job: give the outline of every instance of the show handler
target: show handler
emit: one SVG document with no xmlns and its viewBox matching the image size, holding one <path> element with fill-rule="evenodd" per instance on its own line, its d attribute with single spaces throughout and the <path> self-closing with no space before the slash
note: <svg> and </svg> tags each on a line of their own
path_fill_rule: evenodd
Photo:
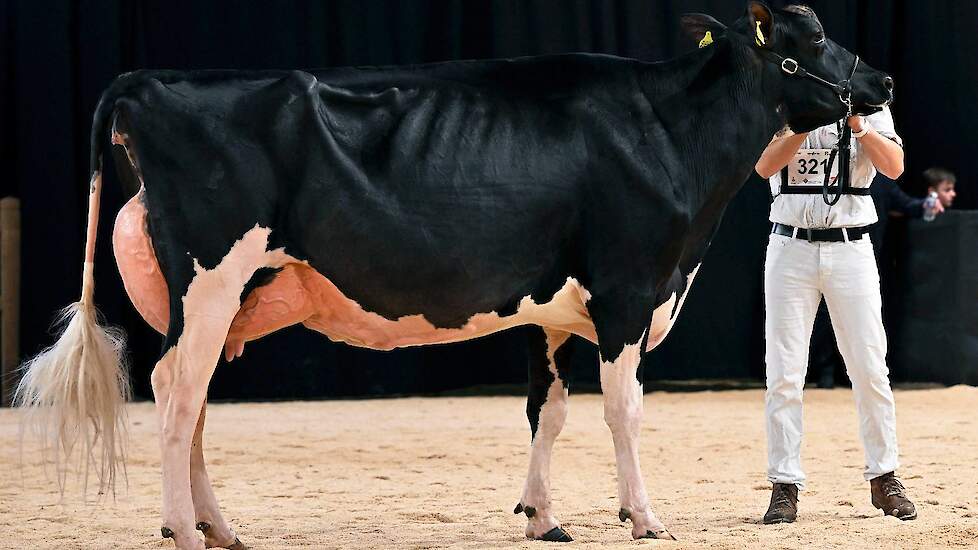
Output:
<svg viewBox="0 0 978 550">
<path fill-rule="evenodd" d="M 846 121 L 852 133 L 850 188 L 833 202 L 823 192 L 821 185 L 826 167 L 840 162 L 825 162 L 844 133 L 840 123 L 826 125 L 809 133 L 793 134 L 789 131 L 774 137 L 755 166 L 758 175 L 769 179 L 774 199 L 769 217 L 773 225 L 765 262 L 766 344 L 766 416 L 768 455 L 768 480 L 774 484 L 769 507 L 762 520 L 765 524 L 793 522 L 797 514 L 798 492 L 806 483 L 800 456 L 802 433 L 802 398 L 813 322 L 821 299 L 824 294 L 854 394 L 866 464 L 863 477 L 870 482 L 872 504 L 886 513 L 903 520 L 916 519 L 916 510 L 894 472 L 899 467 L 894 401 L 885 360 L 887 344 L 881 317 L 880 278 L 867 228 L 878 219 L 868 188 L 878 171 L 895 180 L 904 171 L 904 153 L 888 107 L 867 117 L 851 116 Z"/>
</svg>

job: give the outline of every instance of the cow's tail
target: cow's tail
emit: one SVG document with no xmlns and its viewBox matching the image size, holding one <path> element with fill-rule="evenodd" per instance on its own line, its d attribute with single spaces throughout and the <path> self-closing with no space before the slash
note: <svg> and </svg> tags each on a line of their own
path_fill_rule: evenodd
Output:
<svg viewBox="0 0 978 550">
<path fill-rule="evenodd" d="M 54 467 L 59 488 L 63 493 L 69 471 L 75 471 L 86 489 L 93 469 L 99 484 L 99 495 L 114 491 L 119 467 L 124 473 L 126 432 L 125 405 L 131 395 L 127 369 L 124 363 L 124 334 L 116 328 L 103 326 L 94 304 L 94 260 L 101 188 L 101 148 L 119 89 L 117 85 L 124 75 L 103 94 L 95 114 L 91 144 L 92 149 L 87 230 L 80 300 L 60 311 L 54 325 L 61 331 L 56 343 L 25 363 L 15 394 L 15 403 L 25 410 L 25 429 L 36 431 L 43 443 L 43 460 Z"/>
</svg>

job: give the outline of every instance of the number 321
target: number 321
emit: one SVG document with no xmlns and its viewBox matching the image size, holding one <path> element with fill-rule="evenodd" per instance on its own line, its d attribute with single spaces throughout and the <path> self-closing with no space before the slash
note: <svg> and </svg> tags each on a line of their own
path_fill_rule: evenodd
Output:
<svg viewBox="0 0 978 550">
<path fill-rule="evenodd" d="M 811 174 L 816 175 L 820 173 L 818 170 L 819 165 L 821 165 L 822 171 L 823 174 L 827 169 L 828 160 L 824 159 L 820 161 L 815 159 L 799 159 L 798 162 L 799 166 L 798 171 L 799 174 Z"/>
</svg>

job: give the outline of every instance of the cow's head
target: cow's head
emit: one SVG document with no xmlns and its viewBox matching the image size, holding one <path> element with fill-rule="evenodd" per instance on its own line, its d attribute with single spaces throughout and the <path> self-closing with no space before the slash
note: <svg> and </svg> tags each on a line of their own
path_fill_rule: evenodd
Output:
<svg viewBox="0 0 978 550">
<path fill-rule="evenodd" d="M 810 131 L 843 117 L 847 112 L 843 90 L 847 90 L 854 113 L 866 115 L 878 111 L 893 100 L 893 80 L 883 72 L 874 69 L 853 54 L 826 37 L 824 30 L 814 11 L 805 6 L 795 5 L 775 11 L 762 1 L 750 1 L 746 15 L 727 28 L 710 16 L 699 14 L 690 14 L 683 17 L 683 27 L 705 47 L 712 38 L 728 35 L 733 42 L 747 45 L 752 51 L 756 62 L 775 66 L 782 79 L 780 99 L 781 111 L 791 129 L 797 132 Z"/>
</svg>

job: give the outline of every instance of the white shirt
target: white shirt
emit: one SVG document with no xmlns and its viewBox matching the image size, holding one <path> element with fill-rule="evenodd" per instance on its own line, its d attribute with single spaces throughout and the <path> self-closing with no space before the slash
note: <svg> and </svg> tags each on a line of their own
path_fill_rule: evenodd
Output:
<svg viewBox="0 0 978 550">
<path fill-rule="evenodd" d="M 780 194 L 781 171 L 777 171 L 769 180 L 774 201 L 771 206 L 770 221 L 802 228 L 815 229 L 864 226 L 877 222 L 877 216 L 871 195 L 843 195 L 833 207 L 824 202 L 822 194 Z M 850 186 L 869 188 L 878 171 L 864 153 L 858 139 L 853 139 L 850 168 L 851 172 Z M 800 149 L 833 149 L 838 141 L 837 124 L 833 123 L 810 132 L 802 144 Z M 877 133 L 903 146 L 902 140 L 895 130 L 893 120 L 888 106 L 881 111 L 863 118 Z M 831 188 L 828 196 L 834 197 Z"/>
</svg>

